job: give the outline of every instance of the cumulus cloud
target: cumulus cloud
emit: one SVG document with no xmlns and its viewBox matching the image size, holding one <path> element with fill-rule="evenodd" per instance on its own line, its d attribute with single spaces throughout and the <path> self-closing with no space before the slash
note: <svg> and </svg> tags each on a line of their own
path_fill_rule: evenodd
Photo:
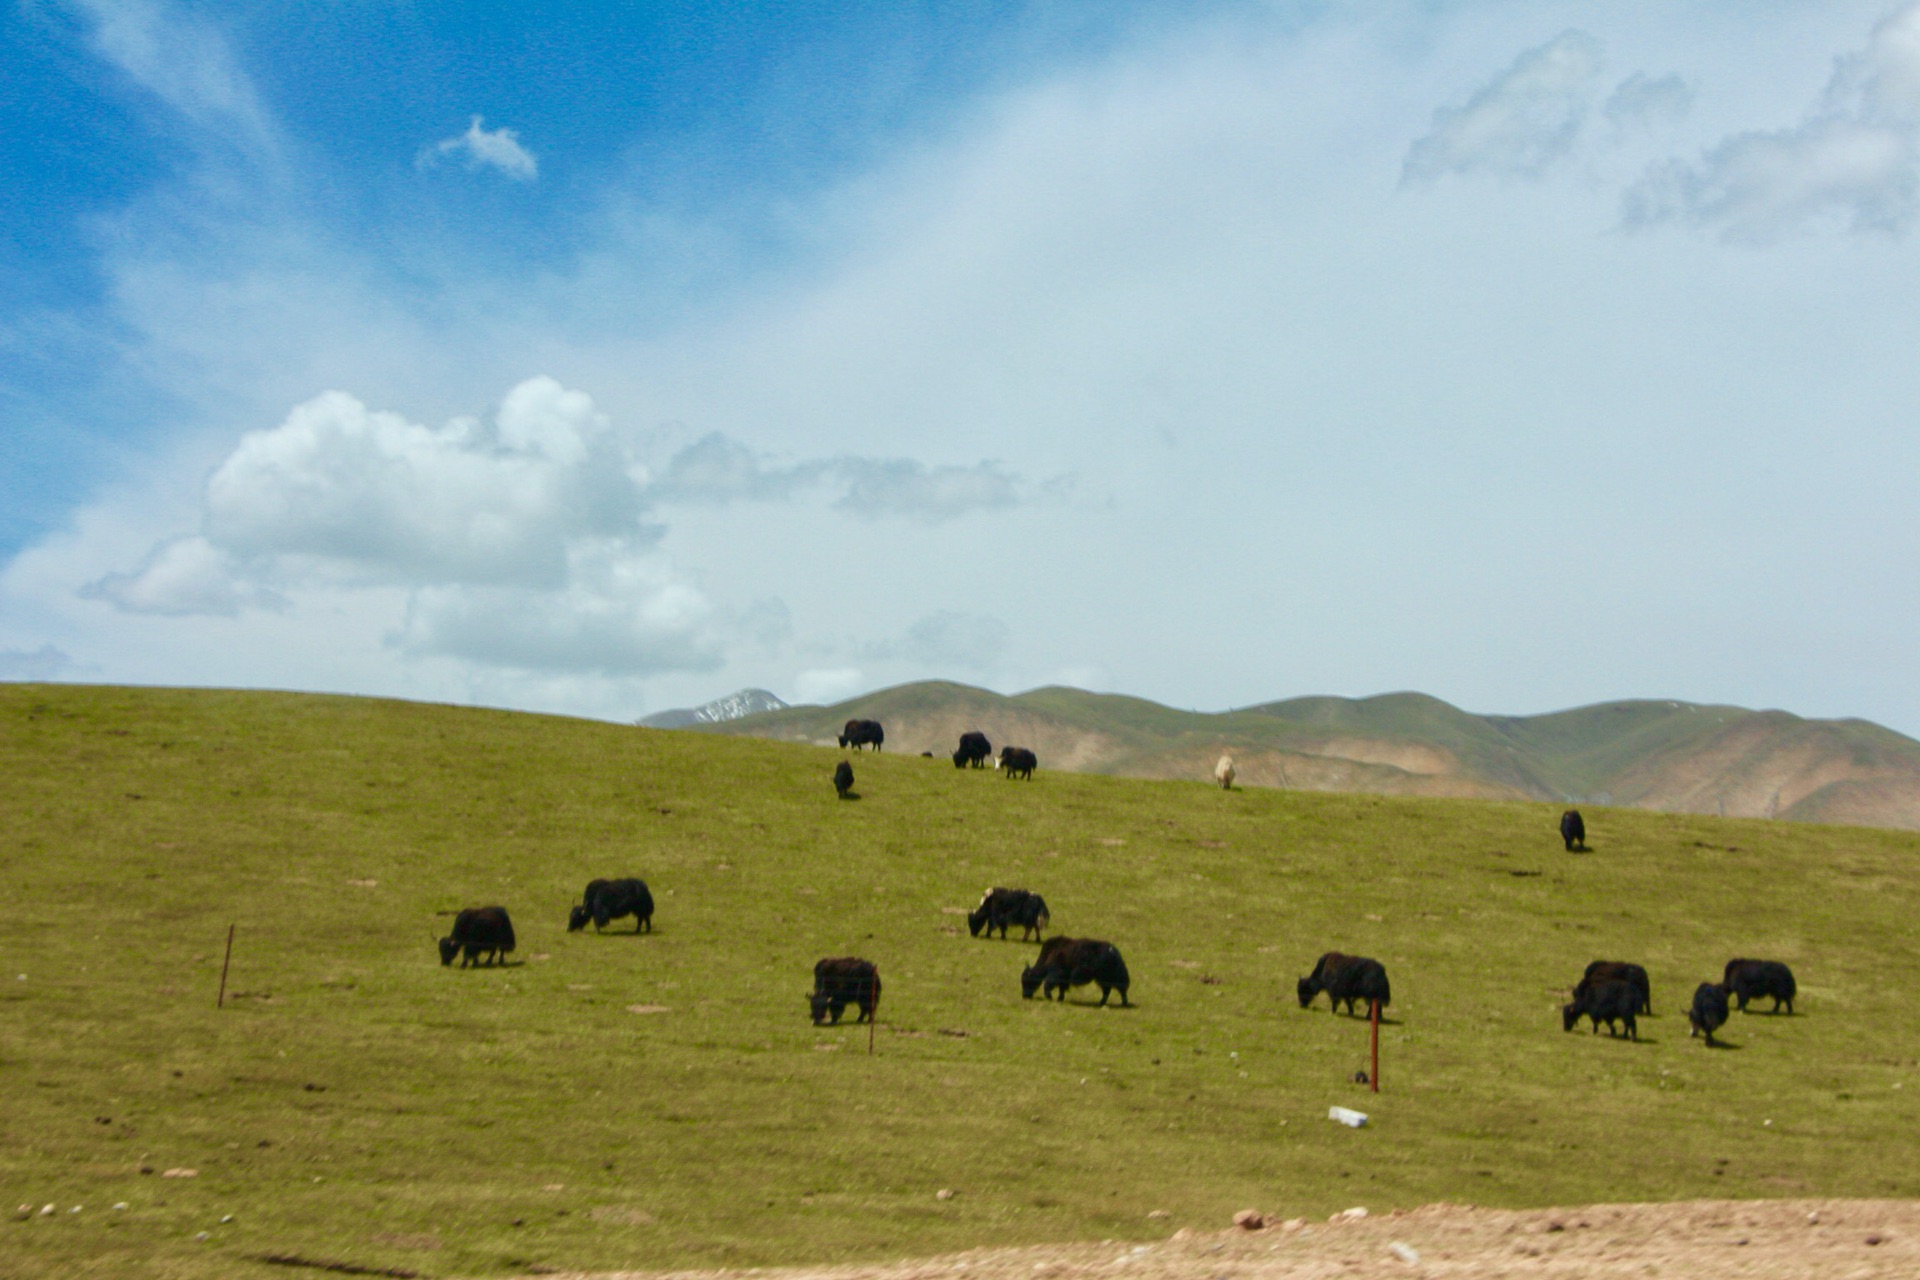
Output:
<svg viewBox="0 0 1920 1280">
<path fill-rule="evenodd" d="M 1678 74 L 1653 77 L 1637 71 L 1617 86 L 1602 108 L 1602 113 L 1610 123 L 1623 130 L 1671 124 L 1681 120 L 1691 109 L 1695 95 L 1693 87 Z"/>
<path fill-rule="evenodd" d="M 656 533 L 643 523 L 645 470 L 632 461 L 589 396 L 538 376 L 510 390 L 492 424 L 459 418 L 437 429 L 413 423 L 396 414 L 373 411 L 345 392 L 328 392 L 295 408 L 278 428 L 247 434 L 206 484 L 204 525 L 207 542 L 237 558 L 294 558 L 350 579 L 421 585 L 447 582 L 555 587 L 567 576 L 567 547 L 580 538 L 622 536 L 643 543 Z"/>
<path fill-rule="evenodd" d="M 1716 230 L 1730 241 L 1763 243 L 1812 224 L 1837 223 L 1853 231 L 1899 233 L 1911 226 L 1920 204 L 1920 2 L 1902 7 L 1876 26 L 1862 51 L 1840 58 L 1821 98 L 1793 128 L 1732 134 L 1692 161 L 1671 160 L 1654 165 L 1624 196 L 1623 219 L 1632 228 L 1677 221 Z"/>
<path fill-rule="evenodd" d="M 516 181 L 533 181 L 538 175 L 537 157 L 518 141 L 518 132 L 505 127 L 490 131 L 483 129 L 483 116 L 474 115 L 467 130 L 462 134 L 442 140 L 422 150 L 416 160 L 418 166 L 424 168 L 446 159 L 461 158 L 469 169 L 491 168 Z"/>
<path fill-rule="evenodd" d="M 598 543 L 576 549 L 568 582 L 558 589 L 542 591 L 511 587 L 430 587 L 413 593 L 404 623 L 392 641 L 409 654 L 444 656 L 531 671 L 644 676 L 670 671 L 709 671 L 721 665 L 723 645 L 709 626 L 714 609 L 699 591 L 675 580 L 663 557 L 633 555 L 617 544 Z"/>
<path fill-rule="evenodd" d="M 226 554 L 198 535 L 172 539 L 155 547 L 138 567 L 129 573 L 112 572 L 80 588 L 81 598 L 106 601 L 125 613 L 167 616 L 235 616 L 245 608 L 282 608 L 286 602 L 277 592 L 239 580 L 238 570 Z"/>
<path fill-rule="evenodd" d="M 1411 145 L 1403 163 L 1402 182 L 1432 181 L 1444 175 L 1482 173 L 1526 177 L 1536 176 L 1573 149 L 1603 63 L 1601 42 L 1585 32 L 1570 29 L 1548 43 L 1525 52 L 1462 106 L 1436 109 L 1431 131 Z"/>
<path fill-rule="evenodd" d="M 53 680 L 73 669 L 74 663 L 65 652 L 50 643 L 32 651 L 16 650 L 0 650 L 0 681 L 40 682 Z"/>
<path fill-rule="evenodd" d="M 978 670 L 990 665 L 1005 653 L 1009 633 L 1006 624 L 996 617 L 959 611 L 943 610 L 923 616 L 910 625 L 899 639 L 871 646 L 868 655 L 879 661 L 894 660 L 937 669 L 961 668 Z"/>
</svg>

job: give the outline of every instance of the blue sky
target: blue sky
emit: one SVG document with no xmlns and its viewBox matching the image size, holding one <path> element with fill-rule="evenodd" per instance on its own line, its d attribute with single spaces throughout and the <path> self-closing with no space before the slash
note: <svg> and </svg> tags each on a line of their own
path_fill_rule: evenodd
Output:
<svg viewBox="0 0 1920 1280">
<path fill-rule="evenodd" d="M 1531 712 L 1621 696 L 1676 697 L 1870 718 L 1920 733 L 1904 640 L 1915 631 L 1916 213 L 1920 213 L 1920 6 L 1854 3 L 1069 4 L 656 6 L 262 5 L 30 0 L 0 11 L 0 147 L 11 176 L 0 206 L 0 677 L 336 689 L 626 718 L 755 684 L 811 701 L 932 675 L 1010 690 L 1063 681 L 1212 709 L 1303 693 L 1422 689 L 1480 711 Z"/>
</svg>

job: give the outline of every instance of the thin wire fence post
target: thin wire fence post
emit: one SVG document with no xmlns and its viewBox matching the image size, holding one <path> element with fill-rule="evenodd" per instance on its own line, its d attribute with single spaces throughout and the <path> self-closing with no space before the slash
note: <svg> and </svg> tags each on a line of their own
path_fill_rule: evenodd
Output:
<svg viewBox="0 0 1920 1280">
<path fill-rule="evenodd" d="M 226 945 L 219 990 L 216 1005 L 217 1009 L 224 1007 L 224 994 L 227 983 L 235 930 L 235 924 L 230 924 Z"/>
<path fill-rule="evenodd" d="M 1369 1077 L 1371 1093 L 1379 1093 L 1379 1043 L 1380 1001 L 1370 999 L 1370 1021 L 1371 1025 L 1370 1044 L 1371 1068 Z"/>
</svg>

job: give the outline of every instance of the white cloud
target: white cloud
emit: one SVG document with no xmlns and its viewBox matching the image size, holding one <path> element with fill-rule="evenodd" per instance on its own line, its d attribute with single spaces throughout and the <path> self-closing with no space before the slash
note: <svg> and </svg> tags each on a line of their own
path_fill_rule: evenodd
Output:
<svg viewBox="0 0 1920 1280">
<path fill-rule="evenodd" d="M 446 583 L 556 586 L 567 577 L 567 547 L 578 538 L 618 536 L 643 544 L 654 535 L 642 522 L 644 471 L 635 464 L 587 395 L 538 376 L 509 391 L 491 427 L 475 419 L 456 419 L 437 429 L 412 423 L 397 414 L 373 411 L 345 392 L 328 392 L 295 408 L 278 428 L 246 434 L 206 484 L 204 525 L 208 542 L 241 559 L 292 558 L 346 578 L 425 585 Z"/>
<path fill-rule="evenodd" d="M 518 141 L 518 132 L 505 127 L 490 131 L 483 129 L 483 116 L 474 115 L 467 130 L 463 134 L 445 139 L 422 150 L 415 163 L 425 168 L 442 159 L 461 157 L 469 169 L 489 167 L 516 181 L 533 181 L 538 175 L 537 157 Z"/>
<path fill-rule="evenodd" d="M 1603 62 L 1600 42 L 1585 32 L 1570 29 L 1546 44 L 1522 53 L 1512 64 L 1461 106 L 1436 109 L 1431 131 L 1411 144 L 1403 165 L 1402 182 L 1429 181 L 1449 173 L 1490 173 L 1512 176 L 1536 176 L 1573 148 Z"/>
<path fill-rule="evenodd" d="M 1901 233 L 1911 226 L 1920 207 L 1920 4 L 1908 4 L 1877 24 L 1863 50 L 1839 59 L 1820 101 L 1793 128 L 1730 134 L 1693 161 L 1672 160 L 1656 164 L 1624 195 L 1623 220 L 1631 228 L 1676 221 L 1715 229 L 1727 240 L 1762 244 L 1790 231 L 1832 222 L 1856 232 Z"/>
<path fill-rule="evenodd" d="M 80 589 L 81 598 L 107 601 L 125 613 L 180 617 L 198 615 L 232 617 L 246 608 L 284 608 L 285 600 L 275 592 L 243 581 L 228 556 L 198 535 L 167 540 L 153 549 L 135 571 L 110 573 Z"/>
<path fill-rule="evenodd" d="M 670 564 L 661 556 L 636 556 L 619 544 L 596 543 L 576 548 L 567 584 L 556 590 L 454 586 L 426 588 L 414 593 L 395 643 L 410 654 L 454 657 L 482 664 L 531 671 L 643 676 L 669 671 L 704 671 L 718 668 L 723 658 L 723 641 L 708 626 L 714 611 L 702 593 L 674 579 Z"/>
<path fill-rule="evenodd" d="M 802 489 L 820 482 L 826 469 L 819 462 L 783 467 L 768 467 L 752 449 L 714 431 L 676 453 L 662 472 L 655 492 L 663 501 L 725 503 L 736 501 L 777 501 L 789 499 Z"/>
</svg>

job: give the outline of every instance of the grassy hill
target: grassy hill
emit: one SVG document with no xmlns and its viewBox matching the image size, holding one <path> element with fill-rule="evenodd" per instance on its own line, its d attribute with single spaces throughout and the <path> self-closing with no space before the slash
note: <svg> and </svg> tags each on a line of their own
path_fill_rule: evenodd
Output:
<svg viewBox="0 0 1920 1280">
<path fill-rule="evenodd" d="M 699 727 L 702 731 L 828 743 L 847 718 L 879 718 L 887 728 L 889 749 L 946 754 L 969 728 L 1036 750 L 1044 767 L 1148 778 L 1205 778 L 1222 752 L 1233 753 L 1242 784 L 1307 790 L 1612 804 L 1660 810 L 1920 829 L 1920 743 L 1863 720 L 1811 721 L 1782 712 L 1666 701 L 1615 702 L 1533 717 L 1479 716 L 1420 693 L 1400 693 L 1362 699 L 1311 696 L 1216 714 L 1182 711 L 1134 698 L 1049 687 L 1010 697 L 947 682 L 923 682 L 880 691 L 829 707 L 797 707 Z"/>
<path fill-rule="evenodd" d="M 1511 1206 L 1708 1196 L 1919 1195 L 1920 1038 L 1906 979 L 1920 964 L 1920 838 L 1908 833 L 1588 808 L 1593 854 L 1561 852 L 1551 805 L 1260 790 L 1043 771 L 1030 785 L 903 754 L 857 759 L 859 801 L 836 802 L 828 777 L 839 752 L 792 744 L 434 706 L 296 695 L 0 685 L 0 861 L 11 898 L 0 933 L 0 1209 L 35 1205 L 25 1221 L 0 1221 L 0 1276 L 272 1276 L 268 1253 L 449 1276 L 570 1267 L 749 1265 L 916 1254 L 992 1242 L 1161 1237 L 1181 1225 L 1216 1226 L 1247 1203 L 1292 1215 L 1449 1200 Z M 1135 975 L 1131 1010 L 1021 1001 L 1016 980 L 1031 947 L 969 938 L 959 913 L 993 882 L 1045 892 L 1060 932 L 1116 941 Z M 1350 1083 L 1365 1058 L 1364 1024 L 1295 1005 L 1292 980 L 1331 947 L 1379 956 L 1394 978 L 1379 1096 Z M 1735 953 L 1784 959 L 1801 977 L 1800 1017 L 1737 1016 L 1717 1053 L 1686 1037 L 1685 997 Z M 1652 971 L 1655 1009 L 1638 1044 L 1561 1031 L 1557 1005 L 1583 964 L 1599 957 L 1638 960 Z M 816 957 L 872 957 L 887 982 L 875 1054 L 862 1027 L 812 1028 L 803 1001 Z M 565 933 L 566 909 L 593 875 L 642 874 L 660 902 L 653 935 Z M 457 907 L 496 902 L 513 910 L 521 941 L 510 968 L 442 969 L 432 946 Z M 213 1008 L 228 923 L 238 922 L 227 1008 Z M 1324 1119 L 1336 1102 L 1374 1115 L 1360 1132 Z M 1121 711 L 1149 724 L 1166 710 L 1122 701 Z"/>
</svg>

